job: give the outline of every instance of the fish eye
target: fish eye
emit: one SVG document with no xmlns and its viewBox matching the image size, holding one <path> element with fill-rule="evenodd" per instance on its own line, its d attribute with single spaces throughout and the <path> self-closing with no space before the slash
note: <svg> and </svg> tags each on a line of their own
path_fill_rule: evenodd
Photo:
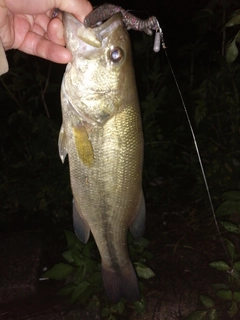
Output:
<svg viewBox="0 0 240 320">
<path fill-rule="evenodd" d="M 111 49 L 110 52 L 110 60 L 114 63 L 118 63 L 122 61 L 124 56 L 122 49 L 118 47 L 115 47 Z"/>
</svg>

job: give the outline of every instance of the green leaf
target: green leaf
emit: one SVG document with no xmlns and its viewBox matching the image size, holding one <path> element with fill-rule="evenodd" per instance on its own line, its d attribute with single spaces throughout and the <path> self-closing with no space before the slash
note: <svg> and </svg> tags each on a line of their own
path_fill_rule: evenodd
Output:
<svg viewBox="0 0 240 320">
<path fill-rule="evenodd" d="M 235 258 L 236 253 L 235 251 L 235 247 L 233 243 L 229 240 L 225 238 L 224 237 L 224 241 L 225 241 L 227 245 L 227 249 L 230 256 L 233 261 Z"/>
<path fill-rule="evenodd" d="M 138 313 L 143 314 L 145 311 L 145 303 L 142 301 L 137 301 L 133 303 L 134 308 Z"/>
<path fill-rule="evenodd" d="M 75 245 L 81 243 L 77 237 L 74 233 L 68 230 L 64 230 L 64 231 L 66 238 L 68 246 L 69 249 L 73 248 Z"/>
<path fill-rule="evenodd" d="M 210 310 L 209 310 L 207 314 L 208 315 L 208 319 L 211 320 L 218 320 L 218 317 L 217 312 L 215 308 L 214 308 Z"/>
<path fill-rule="evenodd" d="M 76 301 L 80 300 L 80 298 L 81 296 L 84 292 L 89 286 L 90 284 L 86 281 L 81 282 L 78 286 L 77 286 L 72 295 L 71 302 L 73 303 L 78 302 Z M 82 301 L 78 301 L 80 302 Z"/>
<path fill-rule="evenodd" d="M 240 201 L 240 191 L 236 190 L 232 191 L 228 191 L 223 193 L 223 198 L 224 200 L 235 201 Z"/>
<path fill-rule="evenodd" d="M 84 260 L 83 256 L 79 250 L 77 251 L 78 250 L 73 250 L 72 252 L 72 256 L 74 263 L 74 265 L 79 266 L 77 267 L 83 266 L 84 262 Z"/>
<path fill-rule="evenodd" d="M 233 297 L 232 291 L 228 289 L 221 289 L 217 291 L 216 294 L 219 297 L 224 300 L 231 301 L 232 301 Z"/>
<path fill-rule="evenodd" d="M 233 17 L 226 23 L 225 27 L 230 27 L 240 24 L 240 15 L 237 15 Z"/>
<path fill-rule="evenodd" d="M 140 262 L 135 262 L 134 264 L 136 269 L 137 275 L 142 278 L 147 279 L 151 278 L 155 276 L 155 274 L 152 270 L 142 263 Z"/>
<path fill-rule="evenodd" d="M 227 45 L 226 50 L 226 60 L 228 64 L 229 64 L 233 63 L 236 59 L 238 55 L 239 52 L 238 49 L 236 45 L 236 39 L 235 39 Z"/>
<path fill-rule="evenodd" d="M 139 238 L 139 239 L 134 241 L 134 245 L 139 246 L 143 248 L 145 248 L 149 245 L 150 241 L 147 239 L 143 237 Z"/>
<path fill-rule="evenodd" d="M 96 248 L 96 245 L 94 241 L 89 241 L 84 247 L 83 252 L 84 256 L 86 256 L 90 258 L 93 250 Z"/>
<path fill-rule="evenodd" d="M 142 258 L 144 259 L 144 263 L 146 260 L 151 260 L 153 257 L 154 256 L 153 253 L 149 252 L 150 251 L 146 251 L 144 252 L 143 253 L 143 257 Z"/>
<path fill-rule="evenodd" d="M 216 210 L 216 214 L 218 217 L 222 217 L 223 216 L 235 214 L 239 212 L 239 208 L 236 201 L 231 201 L 227 200 L 220 204 L 219 206 Z"/>
<path fill-rule="evenodd" d="M 228 289 L 229 288 L 226 284 L 222 283 L 217 283 L 219 284 L 214 284 L 211 286 L 217 290 L 222 289 Z"/>
<path fill-rule="evenodd" d="M 124 303 L 123 301 L 119 301 L 119 302 L 111 306 L 111 311 L 115 313 L 122 314 L 124 310 L 125 306 L 124 307 Z"/>
<path fill-rule="evenodd" d="M 101 274 L 98 270 L 97 272 L 94 272 L 88 279 L 89 283 L 94 286 L 98 286 L 102 285 L 102 279 Z"/>
<path fill-rule="evenodd" d="M 228 312 L 230 316 L 231 317 L 232 317 L 237 314 L 238 310 L 238 306 L 236 302 L 234 301 L 233 301 L 230 308 Z"/>
<path fill-rule="evenodd" d="M 195 311 L 188 316 L 185 320 L 201 320 L 205 319 L 205 317 L 207 313 L 207 311 L 205 310 L 199 310 Z"/>
<path fill-rule="evenodd" d="M 227 231 L 238 234 L 240 234 L 240 230 L 239 226 L 231 222 L 227 221 L 220 221 L 220 222 L 224 227 Z"/>
<path fill-rule="evenodd" d="M 58 291 L 58 294 L 62 296 L 68 296 L 72 295 L 73 291 L 76 289 L 76 285 L 71 283 L 67 285 L 62 288 Z"/>
<path fill-rule="evenodd" d="M 210 262 L 209 266 L 214 268 L 220 271 L 229 271 L 231 269 L 229 265 L 224 261 L 215 261 L 211 263 Z"/>
<path fill-rule="evenodd" d="M 55 265 L 50 269 L 43 274 L 43 278 L 44 277 L 56 280 L 61 280 L 66 279 L 68 275 L 69 275 L 74 271 L 74 267 L 71 266 L 71 265 L 63 263 L 59 263 Z"/>
<path fill-rule="evenodd" d="M 232 279 L 230 280 L 233 281 L 239 284 L 240 283 L 239 278 L 240 280 L 240 276 L 238 271 L 234 269 L 232 269 L 230 273 L 229 271 L 229 273 Z"/>
<path fill-rule="evenodd" d="M 209 297 L 205 295 L 200 295 L 200 299 L 203 305 L 207 308 L 212 308 L 215 304 L 213 300 Z"/>
<path fill-rule="evenodd" d="M 70 250 L 68 250 L 64 252 L 63 251 L 62 255 L 65 260 L 67 260 L 67 262 L 72 263 L 74 262 L 74 260 L 72 256 L 72 251 Z"/>
<path fill-rule="evenodd" d="M 240 261 L 236 261 L 233 265 L 233 269 L 237 271 L 240 271 Z"/>
<path fill-rule="evenodd" d="M 86 302 L 90 300 L 90 296 L 92 300 L 93 295 L 99 291 L 100 291 L 99 288 L 94 287 L 90 285 L 84 290 L 84 291 L 81 295 L 80 299 L 82 304 L 86 304 Z"/>
<path fill-rule="evenodd" d="M 240 40 L 240 30 L 239 30 L 235 37 L 236 42 L 238 42 L 239 44 Z M 236 160 L 236 159 L 235 158 L 235 160 Z"/>
<path fill-rule="evenodd" d="M 99 265 L 97 261 L 91 258 L 85 257 L 84 256 L 84 261 L 83 259 L 84 264 L 86 267 L 89 273 L 99 270 Z"/>
<path fill-rule="evenodd" d="M 240 302 L 240 291 L 235 291 L 233 294 L 233 300 L 237 302 Z"/>
<path fill-rule="evenodd" d="M 85 266 L 80 266 L 82 267 L 78 267 L 77 270 L 74 275 L 75 282 L 78 284 L 82 282 L 84 279 L 86 273 L 86 269 Z"/>
</svg>

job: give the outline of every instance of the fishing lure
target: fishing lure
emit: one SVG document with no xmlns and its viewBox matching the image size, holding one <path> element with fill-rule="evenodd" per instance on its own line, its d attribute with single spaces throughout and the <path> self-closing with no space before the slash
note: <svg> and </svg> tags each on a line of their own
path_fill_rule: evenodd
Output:
<svg viewBox="0 0 240 320">
<path fill-rule="evenodd" d="M 145 20 L 138 18 L 121 7 L 116 5 L 108 4 L 104 4 L 94 9 L 91 13 L 87 15 L 84 21 L 84 27 L 93 27 L 97 25 L 101 22 L 108 19 L 115 14 L 120 12 L 123 18 L 123 22 L 128 30 L 131 29 L 138 31 L 144 31 L 148 35 L 152 35 L 154 29 L 156 31 L 155 36 L 153 49 L 155 52 L 159 52 L 161 47 L 161 43 L 162 41 L 162 46 L 165 50 L 165 45 L 163 37 L 163 33 L 159 23 L 156 17 L 152 16 Z"/>
<path fill-rule="evenodd" d="M 156 31 L 155 36 L 153 48 L 154 52 L 159 52 L 162 44 L 162 46 L 165 50 L 166 48 L 163 37 L 163 33 L 159 23 L 156 17 L 152 16 L 145 20 L 139 18 L 130 13 L 126 10 L 119 6 L 106 3 L 98 7 L 97 7 L 87 15 L 84 21 L 84 25 L 86 28 L 90 27 L 94 27 L 98 25 L 103 21 L 107 20 L 115 14 L 120 12 L 123 18 L 123 22 L 128 30 L 131 29 L 138 31 L 143 31 L 148 35 L 152 35 L 154 29 Z M 55 8 L 52 15 L 52 19 L 58 16 L 59 10 L 58 8 Z"/>
</svg>

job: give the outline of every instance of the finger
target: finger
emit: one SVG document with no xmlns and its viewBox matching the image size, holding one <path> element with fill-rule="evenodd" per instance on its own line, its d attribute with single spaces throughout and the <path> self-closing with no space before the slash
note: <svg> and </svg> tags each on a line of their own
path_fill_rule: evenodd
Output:
<svg viewBox="0 0 240 320">
<path fill-rule="evenodd" d="M 49 24 L 48 27 L 47 33 L 50 40 L 60 45 L 64 46 L 65 44 L 65 42 L 63 32 L 63 26 L 62 21 L 58 18 L 54 18 L 56 19 L 52 19 Z"/>
<path fill-rule="evenodd" d="M 29 32 L 24 41 L 19 49 L 20 50 L 28 54 L 35 55 L 40 57 L 57 63 L 61 63 L 63 64 L 67 63 L 71 60 L 72 56 L 70 52 L 67 49 L 60 45 L 48 40 L 44 38 L 39 35 L 32 32 Z"/>
<path fill-rule="evenodd" d="M 31 14 L 31 15 L 40 14 L 47 12 L 55 8 L 59 8 L 60 10 L 65 11 L 71 13 L 76 16 L 76 18 L 83 22 L 86 15 L 91 12 L 92 6 L 90 2 L 86 0 L 52 0 L 38 1 L 36 6 L 36 1 L 24 0 L 20 1 L 14 0 L 7 0 L 7 7 L 10 11 L 14 13 Z"/>
<path fill-rule="evenodd" d="M 51 14 L 52 13 L 48 12 L 45 14 L 39 14 L 35 16 L 34 17 L 34 21 L 33 23 L 34 27 L 37 26 L 41 27 L 45 34 L 47 32 L 47 28 L 51 18 Z M 38 33 L 41 34 L 43 33 Z"/>
<path fill-rule="evenodd" d="M 92 10 L 92 6 L 90 2 L 86 0 L 70 0 L 72 1 L 66 0 L 55 0 L 56 7 L 63 11 L 71 13 L 79 20 L 82 22 L 84 21 L 85 16 L 89 14 Z"/>
</svg>

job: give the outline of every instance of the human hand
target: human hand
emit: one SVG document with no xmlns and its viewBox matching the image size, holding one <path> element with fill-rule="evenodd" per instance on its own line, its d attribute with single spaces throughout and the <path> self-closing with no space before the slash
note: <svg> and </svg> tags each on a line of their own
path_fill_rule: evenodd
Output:
<svg viewBox="0 0 240 320">
<path fill-rule="evenodd" d="M 0 0 L 0 41 L 1 39 L 5 51 L 11 49 L 18 49 L 26 53 L 34 55 L 59 63 L 68 63 L 71 59 L 71 54 L 65 47 L 65 41 L 63 35 L 63 27 L 60 13 L 57 18 L 51 19 L 54 8 L 74 14 L 77 19 L 83 21 L 85 16 L 92 10 L 91 4 L 86 0 L 20 0 Z"/>
</svg>

